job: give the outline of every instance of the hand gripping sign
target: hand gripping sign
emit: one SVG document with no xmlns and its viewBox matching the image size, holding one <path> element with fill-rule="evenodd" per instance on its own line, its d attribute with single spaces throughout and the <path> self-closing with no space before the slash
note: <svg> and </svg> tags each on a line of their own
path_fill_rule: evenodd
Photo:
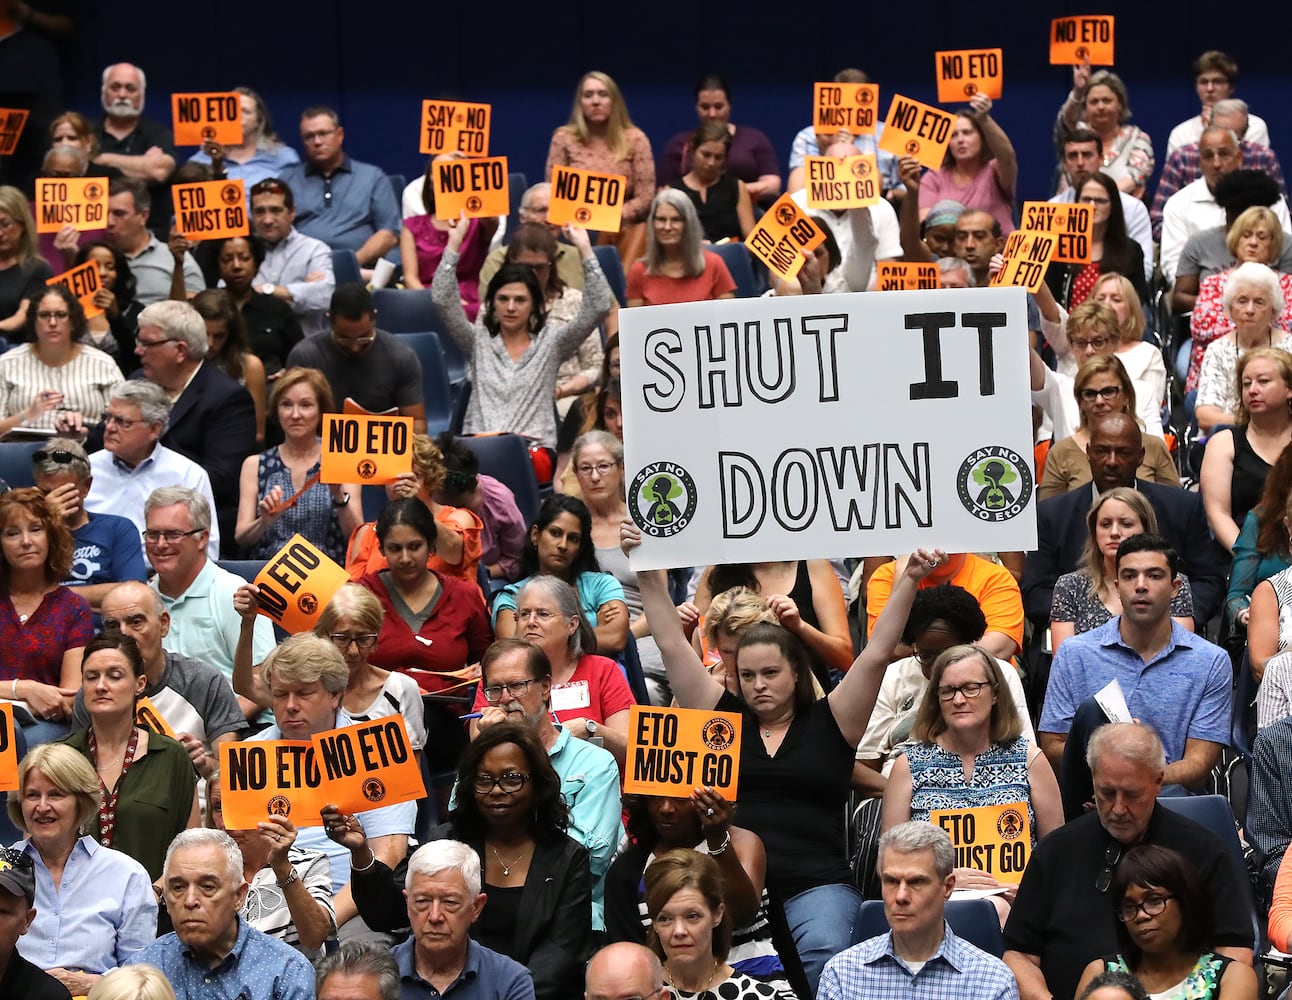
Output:
<svg viewBox="0 0 1292 1000">
<path fill-rule="evenodd" d="M 742 720 L 739 714 L 713 711 L 633 706 L 630 712 L 624 793 L 687 798 L 697 786 L 714 787 L 726 800 L 735 801 L 738 787 Z"/>
<path fill-rule="evenodd" d="M 186 238 L 192 240 L 218 239 L 249 235 L 250 231 L 246 207 L 246 200 L 243 179 L 176 184 L 172 189 L 176 228 Z"/>
<path fill-rule="evenodd" d="M 844 132 L 851 136 L 875 133 L 879 101 L 879 86 L 874 84 L 845 84 L 830 82 L 816 82 L 814 86 L 813 126 L 820 146 L 823 139 L 830 140 Z"/>
<path fill-rule="evenodd" d="M 1051 234 L 1058 238 L 1051 262 L 1056 263 L 1088 264 L 1091 260 L 1091 249 L 1093 234 L 1093 208 L 1090 204 L 1038 202 L 1024 202 L 1020 228 L 1027 231 Z"/>
<path fill-rule="evenodd" d="M 960 809 L 939 809 L 930 812 L 929 822 L 944 829 L 950 837 L 957 854 L 956 866 L 976 869 L 994 877 L 997 881 L 1018 885 L 1031 854 L 1031 830 L 1027 803 L 1019 801 L 1002 805 Z"/>
<path fill-rule="evenodd" d="M 294 634 L 311 630 L 324 609 L 341 585 L 349 581 L 349 574 L 298 533 L 293 536 L 265 565 L 254 581 L 259 591 L 258 613 L 267 617 L 290 633 Z"/>
<path fill-rule="evenodd" d="M 798 206 L 786 193 L 780 197 L 756 223 L 747 236 L 745 242 L 748 250 L 778 276 L 787 281 L 793 280 L 802 266 L 804 252 L 810 253 L 825 240 L 825 234 Z"/>
<path fill-rule="evenodd" d="M 807 204 L 811 210 L 839 210 L 868 207 L 878 203 L 881 192 L 881 181 L 875 154 L 863 154 L 839 159 L 827 156 L 809 156 L 805 158 L 807 178 Z"/>
<path fill-rule="evenodd" d="M 209 141 L 225 145 L 240 145 L 243 140 L 241 120 L 241 95 L 235 91 L 214 93 L 172 93 L 173 130 L 175 143 L 179 146 L 200 146 Z"/>
<path fill-rule="evenodd" d="M 1115 18 L 1111 15 L 1089 15 L 1083 16 L 1058 18 L 1051 21 L 1049 62 L 1053 65 L 1080 65 L 1087 62 L 1095 66 L 1114 66 L 1114 34 Z"/>
<path fill-rule="evenodd" d="M 63 285 L 78 299 L 88 319 L 102 314 L 104 310 L 94 304 L 94 297 L 100 286 L 101 278 L 97 263 L 92 260 L 47 279 L 46 286 Z"/>
</svg>

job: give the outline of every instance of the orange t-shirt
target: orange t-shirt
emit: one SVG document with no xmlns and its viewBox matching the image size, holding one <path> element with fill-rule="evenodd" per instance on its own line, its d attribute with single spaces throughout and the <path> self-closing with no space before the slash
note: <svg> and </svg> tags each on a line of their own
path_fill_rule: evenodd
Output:
<svg viewBox="0 0 1292 1000">
<path fill-rule="evenodd" d="M 483 523 L 475 513 L 465 508 L 442 506 L 435 516 L 437 525 L 462 537 L 463 543 L 463 558 L 460 564 L 449 564 L 433 552 L 428 559 L 428 567 L 443 576 L 450 576 L 469 583 L 479 591 L 478 565 L 482 550 Z M 375 530 L 375 521 L 359 525 L 348 542 L 346 568 L 353 582 L 366 574 L 376 573 L 389 567 L 380 550 Z"/>
</svg>

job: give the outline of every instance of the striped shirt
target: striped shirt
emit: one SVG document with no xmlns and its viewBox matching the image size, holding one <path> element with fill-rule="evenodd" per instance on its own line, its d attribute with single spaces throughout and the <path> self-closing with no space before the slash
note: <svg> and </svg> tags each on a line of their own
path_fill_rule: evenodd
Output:
<svg viewBox="0 0 1292 1000">
<path fill-rule="evenodd" d="M 252 880 L 239 914 L 255 929 L 295 948 L 312 961 L 322 956 L 322 949 L 310 950 L 300 944 L 299 935 L 286 900 L 286 890 L 278 886 L 276 876 L 272 868 L 267 865 L 257 871 Z M 331 867 L 328 857 L 323 853 L 291 846 L 288 852 L 288 860 L 310 896 L 327 911 L 335 929 L 335 911 L 332 896 Z"/>
<path fill-rule="evenodd" d="M 0 356 L 0 414 L 9 416 L 24 412 L 34 403 L 39 393 L 47 390 L 62 394 L 63 400 L 59 408 L 48 410 L 29 423 L 23 425 L 53 429 L 60 409 L 79 412 L 87 423 L 97 423 L 109 402 L 111 388 L 121 382 L 124 377 L 113 358 L 98 349 L 85 345 L 64 365 L 52 367 L 42 362 L 35 352 L 33 344 L 22 344 Z"/>
</svg>

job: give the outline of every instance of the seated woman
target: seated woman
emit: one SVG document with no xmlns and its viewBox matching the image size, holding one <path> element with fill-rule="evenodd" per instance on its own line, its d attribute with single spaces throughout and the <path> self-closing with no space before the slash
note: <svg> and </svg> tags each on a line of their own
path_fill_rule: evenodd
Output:
<svg viewBox="0 0 1292 1000">
<path fill-rule="evenodd" d="M 239 910 L 240 916 L 253 928 L 297 949 L 312 960 L 322 956 L 324 942 L 335 933 L 335 913 L 332 901 L 331 865 L 327 855 L 319 851 L 296 847 L 297 830 L 286 816 L 270 815 L 253 830 L 227 830 L 223 817 L 220 775 L 218 771 L 207 783 L 204 827 L 227 831 L 242 852 L 244 880 L 248 888 Z"/>
<path fill-rule="evenodd" d="M 285 168 L 301 161 L 296 150 L 282 142 L 275 132 L 267 106 L 259 94 L 244 85 L 232 89 L 239 95 L 241 116 L 242 140 L 239 144 L 220 145 L 209 142 L 189 159 L 189 163 L 212 164 L 212 151 L 220 152 L 225 176 L 231 179 L 243 179 L 246 191 L 259 181 L 280 176 Z"/>
<path fill-rule="evenodd" d="M 299 322 L 288 303 L 274 295 L 264 293 L 254 286 L 254 279 L 266 257 L 267 247 L 260 237 L 251 234 L 214 242 L 209 252 L 213 254 L 219 278 L 241 314 L 251 350 L 262 362 L 267 377 L 273 377 L 284 368 L 291 348 L 304 337 Z"/>
<path fill-rule="evenodd" d="M 1089 61 L 1073 66 L 1073 87 L 1059 113 L 1055 128 L 1056 140 L 1080 128 L 1089 128 L 1099 136 L 1103 152 L 1102 172 L 1111 177 L 1121 191 L 1138 198 L 1143 198 L 1146 184 L 1154 170 L 1154 151 L 1149 133 L 1127 123 L 1132 116 L 1126 87 L 1120 78 L 1112 71 L 1100 70 L 1092 75 Z"/>
<path fill-rule="evenodd" d="M 1134 535 L 1157 532 L 1157 518 L 1153 507 L 1141 493 L 1128 487 L 1116 487 L 1102 492 L 1092 505 L 1086 518 L 1088 532 L 1085 547 L 1077 570 L 1060 576 L 1054 586 L 1050 624 L 1051 645 L 1054 652 L 1070 637 L 1099 627 L 1123 611 L 1115 580 L 1116 553 L 1123 540 Z M 1181 588 L 1171 602 L 1171 617 L 1187 630 L 1194 631 L 1192 592 L 1187 578 L 1181 575 Z"/>
<path fill-rule="evenodd" d="M 93 298 L 93 304 L 104 312 L 88 319 L 84 343 L 109 355 L 127 377 L 140 366 L 140 361 L 134 350 L 137 336 L 137 319 L 144 306 L 135 298 L 136 282 L 125 256 L 119 249 L 106 242 L 95 241 L 81 246 L 74 261 L 78 266 L 92 260 L 97 264 L 100 285 Z"/>
<path fill-rule="evenodd" d="M 527 537 L 527 527 L 510 488 L 496 478 L 479 473 L 479 457 L 450 432 L 445 432 L 435 441 L 444 461 L 443 483 L 431 497 L 438 503 L 450 508 L 457 508 L 474 513 L 481 522 L 479 559 L 485 564 L 490 580 L 514 580 L 518 575 Z M 464 546 L 471 539 L 464 533 Z M 417 448 L 415 439 L 414 463 L 416 463 Z"/>
<path fill-rule="evenodd" d="M 7 810 L 10 818 L 27 836 L 14 847 L 32 859 L 36 873 L 36 918 L 21 939 L 20 954 L 59 980 L 74 996 L 83 996 L 105 972 L 127 961 L 156 938 L 158 906 L 148 874 L 139 863 L 122 852 L 102 846 L 81 832 L 102 806 L 100 782 L 89 762 L 72 748 L 61 744 L 46 744 L 29 751 L 18 764 L 18 789 L 8 796 Z"/>
<path fill-rule="evenodd" d="M 29 748 L 67 736 L 75 694 L 80 687 L 82 653 L 93 634 L 90 604 L 59 583 L 70 574 L 74 542 L 60 515 L 36 488 L 19 488 L 0 494 L 0 641 L 5 653 L 0 671 L 0 696 L 14 703 L 16 721 L 22 728 Z"/>
<path fill-rule="evenodd" d="M 413 440 L 412 472 L 385 486 L 388 500 L 411 497 L 421 500 L 434 516 L 437 527 L 436 545 L 428 560 L 428 567 L 444 576 L 451 576 L 478 588 L 478 566 L 481 553 L 483 524 L 479 516 L 469 508 L 441 503 L 437 499 L 445 481 L 446 472 L 442 453 L 436 443 L 424 434 L 414 434 Z M 344 562 L 353 580 L 388 568 L 379 546 L 374 522 L 363 523 L 350 534 Z"/>
<path fill-rule="evenodd" d="M 1292 274 L 1278 273 L 1277 268 L 1283 252 L 1284 232 L 1276 214 L 1266 206 L 1253 206 L 1240 213 L 1227 230 L 1226 244 L 1237 266 L 1249 261 L 1266 265 L 1276 271 L 1285 305 L 1275 324 L 1283 330 L 1292 330 Z M 1192 293 L 1197 295 L 1190 316 L 1191 354 L 1185 386 L 1186 391 L 1195 391 L 1207 347 L 1211 342 L 1233 331 L 1234 324 L 1223 304 L 1225 291 L 1233 269 L 1207 276 L 1199 284 L 1199 274 L 1177 275 L 1173 294 Z"/>
<path fill-rule="evenodd" d="M 645 257 L 634 262 L 628 270 L 626 284 L 626 298 L 628 307 L 734 298 L 736 286 L 722 258 L 702 248 L 703 235 L 694 205 L 687 195 L 674 189 L 666 189 L 659 192 L 650 204 Z"/>
<path fill-rule="evenodd" d="M 1235 401 L 1233 426 L 1218 430 L 1208 439 L 1201 468 L 1200 485 L 1209 525 L 1216 540 L 1231 552 L 1247 514 L 1257 503 L 1273 464 L 1292 441 L 1292 354 L 1276 348 L 1258 347 L 1246 351 L 1236 361 L 1235 373 L 1238 392 Z"/>
<path fill-rule="evenodd" d="M 619 441 L 623 441 L 622 406 L 622 385 L 617 373 L 607 379 L 602 388 L 577 400 L 569 413 L 571 417 L 579 417 L 577 429 L 569 416 L 562 426 L 561 437 L 558 441 L 558 449 L 565 445 L 564 454 L 558 453 L 558 472 L 555 479 L 559 482 L 559 492 L 572 497 L 582 497 L 578 477 L 570 460 L 574 441 L 583 435 L 595 431 L 604 431 Z M 590 405 L 585 412 L 581 404 L 588 401 Z M 619 353 L 616 340 L 615 353 Z"/>
<path fill-rule="evenodd" d="M 1252 592 L 1247 626 L 1248 650 L 1252 673 L 1258 684 L 1263 682 L 1266 666 L 1273 657 L 1292 649 L 1292 567 L 1280 571 L 1257 584 Z M 1292 520 L 1292 498 L 1285 504 L 1283 524 L 1285 531 Z M 1281 676 L 1275 685 L 1281 687 L 1286 677 Z"/>
<path fill-rule="evenodd" d="M 1292 565 L 1292 549 L 1286 512 L 1289 500 L 1292 496 L 1292 446 L 1288 446 L 1277 458 L 1266 477 L 1260 501 L 1247 515 L 1233 547 L 1234 556 L 1224 610 L 1230 621 L 1245 631 L 1248 622 L 1251 597 L 1256 585 Z"/>
<path fill-rule="evenodd" d="M 451 223 L 437 218 L 432 176 L 440 163 L 463 158 L 461 153 L 436 155 L 428 162 L 422 184 L 421 198 L 426 214 L 404 217 L 400 235 L 399 250 L 404 286 L 410 289 L 422 289 L 436 272 L 449 241 Z M 466 231 L 455 267 L 460 301 L 469 321 L 475 322 L 480 306 L 479 276 L 498 225 L 497 217 L 466 219 Z"/>
<path fill-rule="evenodd" d="M 768 605 L 767 599 L 755 590 L 742 586 L 734 586 L 714 596 L 702 618 L 703 626 L 699 638 L 692 631 L 700 624 L 701 616 L 693 604 L 677 606 L 676 611 L 688 640 L 694 643 L 711 675 L 731 693 L 738 696 L 740 692 L 736 658 L 741 634 L 756 623 L 778 624 L 777 617 Z M 815 697 L 823 697 L 823 690 L 815 690 Z M 667 692 L 667 675 L 662 682 Z M 814 683 L 814 688 L 820 688 L 819 683 Z"/>
<path fill-rule="evenodd" d="M 298 532 L 337 563 L 343 559 L 345 540 L 362 522 L 361 485 L 318 482 L 322 453 L 321 428 L 324 414 L 335 410 L 329 380 L 317 369 L 297 367 L 286 370 L 274 383 L 268 404 L 284 436 L 283 444 L 243 460 L 235 538 L 251 559 L 267 560 Z"/>
<path fill-rule="evenodd" d="M 1119 954 L 1099 958 L 1087 964 L 1077 988 L 1079 993 L 1098 975 L 1110 969 L 1132 974 L 1151 996 L 1169 998 L 1222 998 L 1226 1000 L 1256 1000 L 1259 988 L 1253 968 L 1212 951 L 1214 908 L 1197 869 L 1177 851 L 1154 845 L 1139 845 L 1128 850 L 1114 871 L 1110 892 L 1116 907 Z"/>
<path fill-rule="evenodd" d="M 1144 280 L 1143 249 L 1129 236 L 1116 182 L 1104 173 L 1095 173 L 1085 180 L 1076 195 L 1076 201 L 1091 206 L 1093 218 L 1090 251 L 1091 261 L 1086 264 L 1055 264 L 1046 269 L 1046 283 L 1058 304 L 1069 311 L 1092 298 L 1094 289 L 1101 276 L 1116 275 L 1127 277 L 1136 299 L 1147 300 L 1149 292 Z"/>
<path fill-rule="evenodd" d="M 247 331 L 241 315 L 228 292 L 222 289 L 207 289 L 192 298 L 191 305 L 204 319 L 208 337 L 208 351 L 206 360 L 237 382 L 247 388 L 253 402 L 256 420 L 256 442 L 263 446 L 265 439 L 266 405 L 266 379 L 264 363 L 250 351 Z"/>
<path fill-rule="evenodd" d="M 564 231 L 582 258 L 585 278 L 582 305 L 572 321 L 561 324 L 550 321 L 545 308 L 546 297 L 531 267 L 513 264 L 502 266 L 490 281 L 484 297 L 484 308 L 473 326 L 461 304 L 455 269 L 467 231 L 464 220 L 451 221 L 447 247 L 430 289 L 446 330 L 473 367 L 473 387 L 464 422 L 464 434 L 517 433 L 550 447 L 556 444 L 557 431 L 553 401 L 560 364 L 575 354 L 610 308 L 611 294 L 584 230 L 568 225 Z"/>
<path fill-rule="evenodd" d="M 909 820 L 928 820 L 933 809 L 963 809 L 1023 803 L 1027 809 L 1033 844 L 1065 823 L 1056 775 L 1038 745 L 1022 736 L 1022 722 L 1012 698 L 1005 696 L 1005 680 L 999 662 L 975 645 L 960 645 L 943 650 L 931 667 L 928 688 L 937 698 L 923 697 L 911 731 L 912 742 L 893 764 L 883 796 L 882 828 L 887 829 Z M 988 872 L 970 867 L 956 868 L 956 886 L 961 889 L 1000 889 L 1006 886 Z M 1004 924 L 1012 898 L 1012 890 L 1004 896 L 991 896 Z"/>
<path fill-rule="evenodd" d="M 103 847 L 114 847 L 138 861 L 154 882 L 162 873 L 164 857 L 171 840 L 184 829 L 200 825 L 196 774 L 187 750 L 175 740 L 136 727 L 136 702 L 148 684 L 138 647 L 133 638 L 118 632 L 97 634 L 84 648 L 81 686 L 90 720 L 88 729 L 74 731 L 64 742 L 88 759 L 97 772 L 104 801 L 86 829 Z"/>
<path fill-rule="evenodd" d="M 0 336 L 10 341 L 18 340 L 28 322 L 28 309 L 34 309 L 30 302 L 46 288 L 46 280 L 55 275 L 49 264 L 39 256 L 35 221 L 25 195 L 16 187 L 0 185 Z"/>
<path fill-rule="evenodd" d="M 1234 269 L 1224 291 L 1222 303 L 1235 325 L 1233 331 L 1215 340 L 1207 347 L 1200 370 L 1195 410 L 1198 426 L 1204 434 L 1210 434 L 1214 427 L 1236 423 L 1240 393 L 1237 377 L 1238 356 L 1256 348 L 1269 347 L 1292 352 L 1292 335 L 1275 326 L 1275 319 L 1283 312 L 1284 302 L 1277 274 L 1265 265 L 1247 261 Z"/>
<path fill-rule="evenodd" d="M 1166 372 L 1161 349 L 1153 342 L 1144 339 L 1147 323 L 1139 293 L 1133 283 L 1122 274 L 1104 274 L 1096 282 L 1089 298 L 1111 309 L 1118 318 L 1119 334 L 1116 353 L 1131 378 L 1153 390 L 1149 395 L 1147 403 L 1156 407 L 1159 413 L 1165 398 Z"/>
<path fill-rule="evenodd" d="M 524 723 L 501 723 L 484 729 L 465 751 L 458 766 L 456 800 L 447 822 L 431 830 L 428 843 L 470 847 L 483 880 L 480 890 L 488 895 L 489 904 L 470 928 L 472 939 L 527 966 L 533 976 L 535 996 L 541 1000 L 559 1000 L 579 994 L 584 963 L 593 949 L 591 926 L 592 881 L 587 850 L 566 834 L 569 821 L 560 780 L 532 729 Z M 371 855 L 361 834 L 347 833 L 338 840 L 351 850 L 354 897 L 361 917 L 373 929 L 393 931 L 408 925 L 408 906 L 391 870 Z M 416 854 L 408 865 L 410 878 L 418 866 Z"/>
<path fill-rule="evenodd" d="M 688 148 L 690 155 L 690 169 L 670 184 L 672 188 L 682 191 L 692 202 L 697 214 L 705 242 L 716 243 L 730 240 L 741 241 L 753 227 L 754 220 L 751 195 L 744 182 L 726 170 L 733 137 L 725 123 L 703 122 L 692 134 Z"/>
<path fill-rule="evenodd" d="M 1094 357 L 1081 366 L 1073 381 L 1073 392 L 1080 415 L 1078 425 L 1071 435 L 1052 444 L 1047 453 L 1038 498 L 1044 499 L 1065 493 L 1089 483 L 1092 475 L 1086 452 L 1091 424 L 1113 412 L 1136 414 L 1138 407 L 1135 385 L 1117 355 Z M 1163 439 L 1154 435 L 1143 435 L 1144 458 L 1136 472 L 1136 478 L 1177 487 L 1180 481 L 1173 459 Z"/>
<path fill-rule="evenodd" d="M 781 992 L 788 989 L 786 970 L 772 940 L 771 903 L 765 884 L 766 856 L 761 840 L 753 833 L 732 824 L 733 805 L 712 788 L 697 788 L 688 799 L 658 796 L 633 796 L 627 801 L 628 831 L 632 843 L 613 861 L 606 879 L 606 927 L 609 940 L 646 943 L 653 926 L 645 900 L 644 872 L 657 859 L 681 850 L 701 852 L 716 861 L 733 930 L 728 962 L 736 970 Z"/>
<path fill-rule="evenodd" d="M 520 591 L 533 575 L 548 575 L 563 581 L 576 589 L 582 618 L 595 633 L 597 650 L 614 654 L 624 649 L 629 629 L 629 616 L 622 587 L 612 575 L 601 571 L 596 555 L 592 534 L 592 519 L 589 509 L 580 499 L 554 493 L 543 501 L 535 523 L 530 526 L 528 544 L 522 559 L 520 580 L 503 588 L 494 599 L 492 614 L 495 631 L 499 639 L 518 635 L 517 610 Z"/>
<path fill-rule="evenodd" d="M 925 172 L 919 183 L 919 218 L 923 222 L 937 202 L 953 200 L 968 209 L 988 212 L 1000 224 L 1002 237 L 1015 229 L 1012 213 L 1017 175 L 1017 158 L 1012 144 L 1003 130 L 991 116 L 992 99 L 983 94 L 975 94 L 970 99 L 968 108 L 960 112 L 955 122 L 942 167 Z"/>
<path fill-rule="evenodd" d="M 110 356 L 81 342 L 87 332 L 87 322 L 80 301 L 63 285 L 52 285 L 33 298 L 27 325 L 30 340 L 0 355 L 0 436 L 28 427 L 52 430 L 59 415 L 76 414 L 84 424 L 95 424 L 107 406 L 111 388 L 121 381 L 121 371 Z"/>
</svg>

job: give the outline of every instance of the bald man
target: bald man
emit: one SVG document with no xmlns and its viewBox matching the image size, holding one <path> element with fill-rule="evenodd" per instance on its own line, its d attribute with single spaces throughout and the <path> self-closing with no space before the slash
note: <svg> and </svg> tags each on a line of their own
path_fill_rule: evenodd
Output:
<svg viewBox="0 0 1292 1000">
<path fill-rule="evenodd" d="M 636 943 L 620 942 L 604 947 L 594 955 L 586 968 L 584 1000 L 628 1000 L 635 997 L 644 1000 L 672 1000 L 673 994 L 670 988 L 664 985 L 663 970 L 660 960 L 650 949 Z"/>
</svg>

